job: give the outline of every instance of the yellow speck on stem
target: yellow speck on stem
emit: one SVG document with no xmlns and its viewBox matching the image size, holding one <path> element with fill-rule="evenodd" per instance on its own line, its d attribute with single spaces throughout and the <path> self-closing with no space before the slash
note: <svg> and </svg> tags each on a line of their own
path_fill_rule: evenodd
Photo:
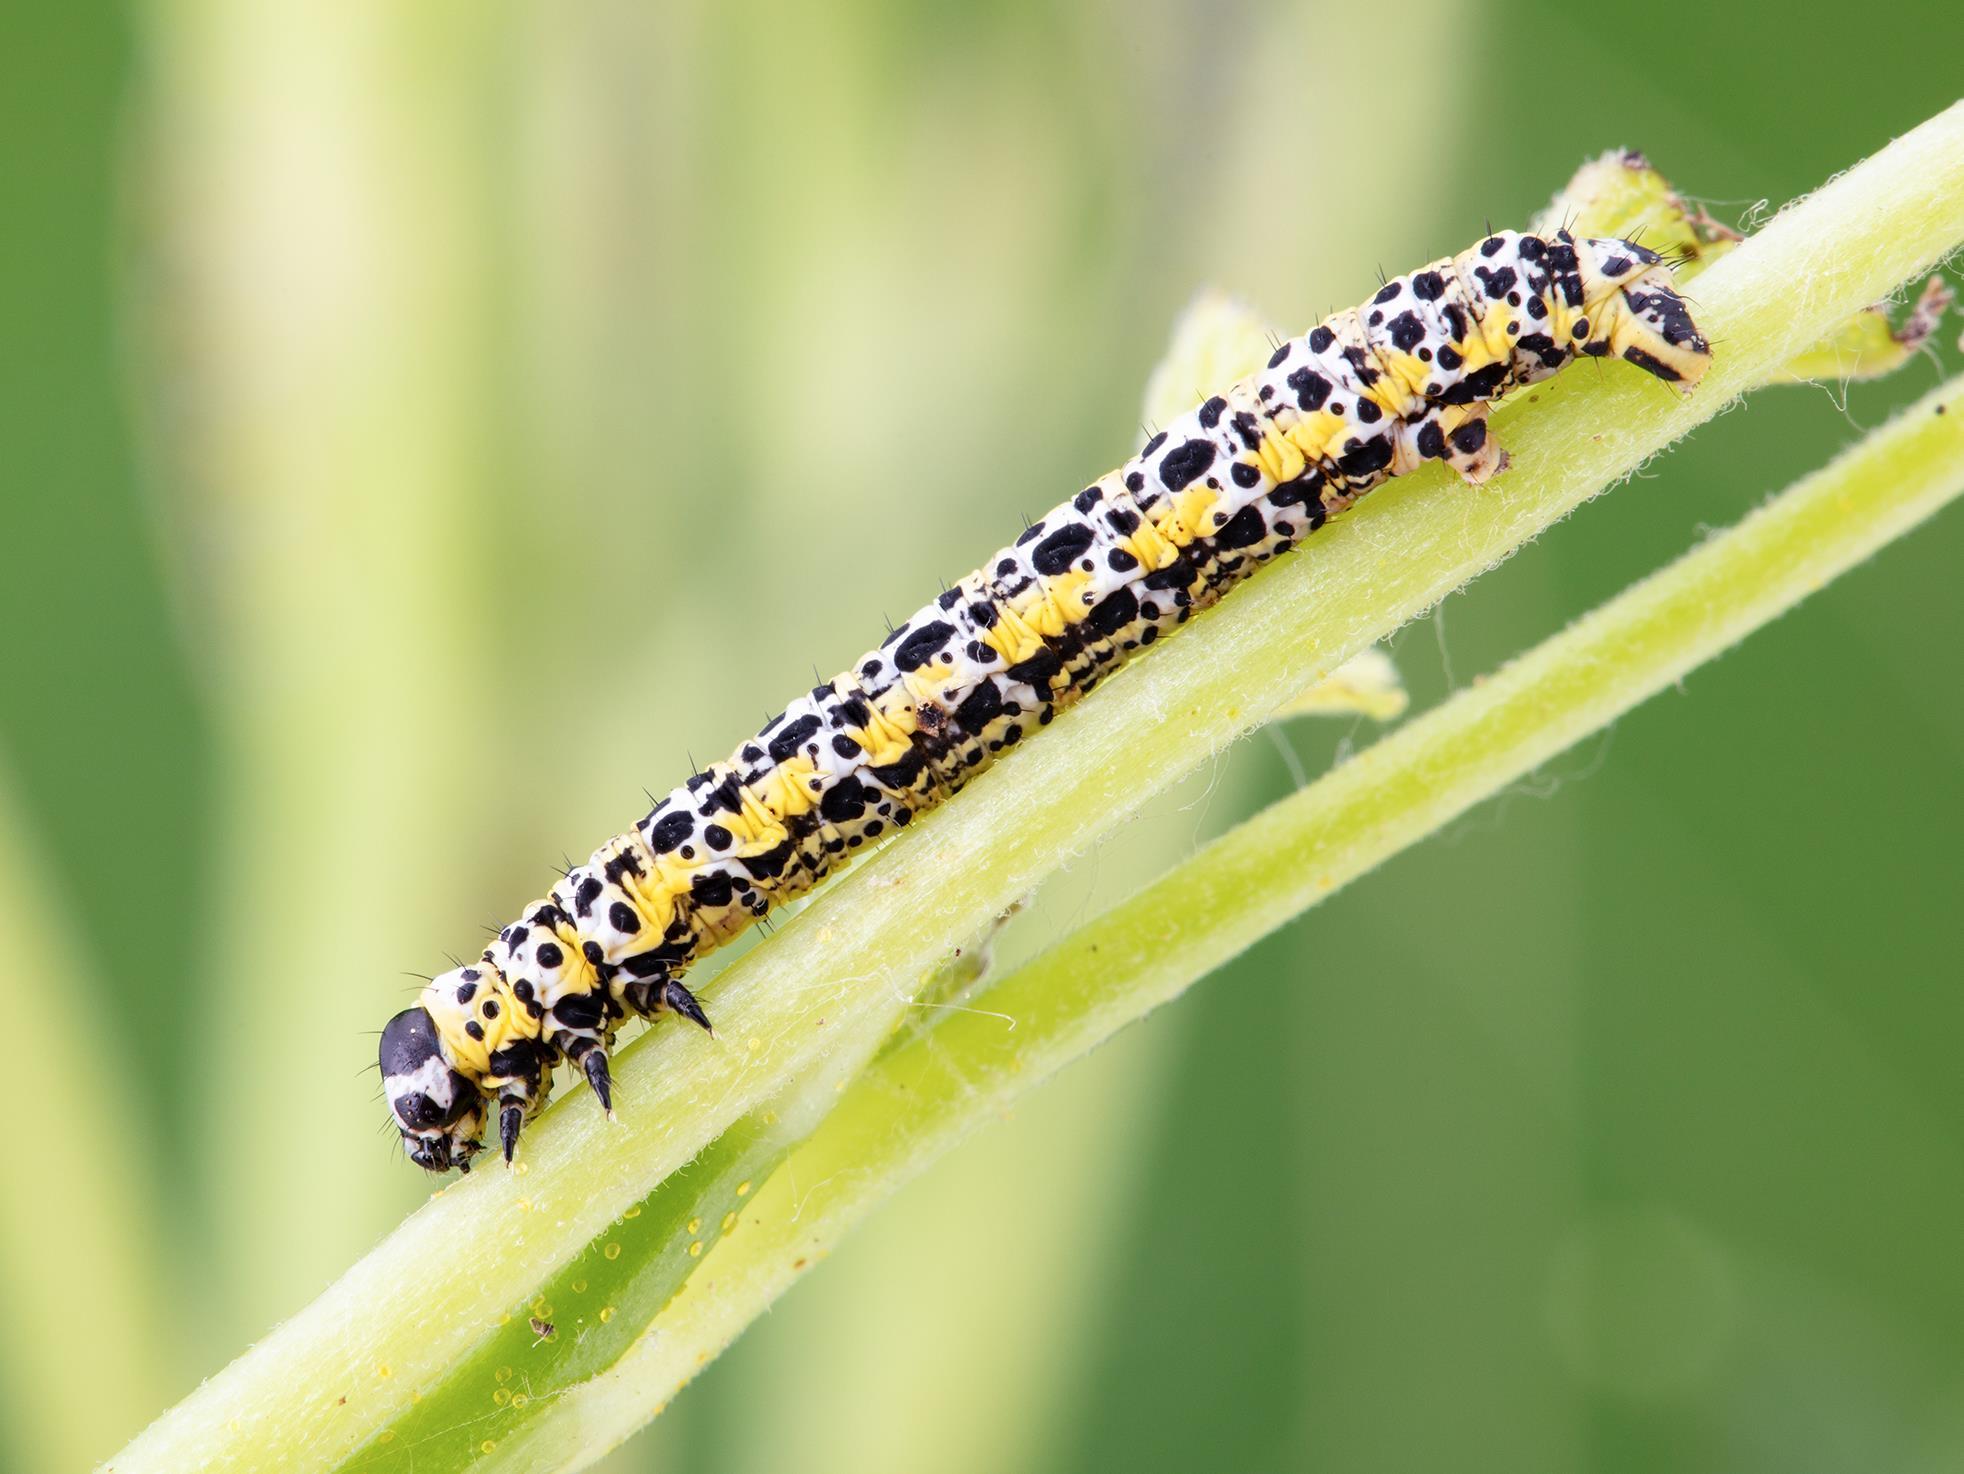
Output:
<svg viewBox="0 0 1964 1474">
<path fill-rule="evenodd" d="M 610 1261 L 618 1259 L 622 1250 L 619 1242 L 612 1242 L 605 1246 L 603 1253 L 604 1257 Z"/>
</svg>

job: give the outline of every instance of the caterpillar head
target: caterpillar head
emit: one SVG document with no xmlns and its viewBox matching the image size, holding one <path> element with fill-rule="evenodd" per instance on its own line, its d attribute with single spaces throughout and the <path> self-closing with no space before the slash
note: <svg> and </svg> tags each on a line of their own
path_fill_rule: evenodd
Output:
<svg viewBox="0 0 1964 1474">
<path fill-rule="evenodd" d="M 417 1005 L 398 1014 L 383 1029 L 379 1047 L 379 1062 L 387 1098 L 407 1152 L 414 1163 L 436 1173 L 454 1167 L 468 1172 L 470 1158 L 480 1149 L 484 1122 L 483 1097 L 470 1080 L 452 1068 L 444 1056 L 435 1022 L 425 1008 Z"/>
</svg>

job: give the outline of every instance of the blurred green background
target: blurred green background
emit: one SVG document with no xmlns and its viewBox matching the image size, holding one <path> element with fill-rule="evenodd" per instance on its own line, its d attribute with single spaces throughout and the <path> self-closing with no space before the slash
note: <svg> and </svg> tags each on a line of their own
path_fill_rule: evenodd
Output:
<svg viewBox="0 0 1964 1474">
<path fill-rule="evenodd" d="M 332 1278 L 428 1190 L 397 1153 L 366 1067 L 376 1026 L 433 970 L 683 772 L 825 669 L 1134 443 L 1139 392 L 1181 305 L 1212 281 L 1296 328 L 1494 223 L 1522 223 L 1588 154 L 1633 144 L 1726 219 L 1791 198 L 1951 101 L 1961 88 L 1951 0 L 1902 0 L 1821 29 L 1784 4 L 1654 14 L 1572 5 L 761 4 L 331 0 L 55 5 L 16 0 L 0 51 L 0 629 L 0 905 L 11 942 L 0 1007 L 15 1032 L 0 1222 L 0 1465 L 39 1471 L 98 1459 Z M 898 1200 L 608 1467 L 627 1470 L 1943 1470 L 1964 1468 L 1964 1126 L 1956 891 L 1964 780 L 1964 521 L 1952 514 L 1541 776 L 1318 911 L 1046 1091 Z M 1939 376 L 1921 360 L 1886 385 L 1767 392 L 1402 636 L 1394 653 L 1422 703 L 1488 669 L 1747 508 Z M 1017 928 L 1029 948 L 1370 735 L 1364 724 L 1293 728 L 1249 741 L 1039 898 Z"/>
</svg>

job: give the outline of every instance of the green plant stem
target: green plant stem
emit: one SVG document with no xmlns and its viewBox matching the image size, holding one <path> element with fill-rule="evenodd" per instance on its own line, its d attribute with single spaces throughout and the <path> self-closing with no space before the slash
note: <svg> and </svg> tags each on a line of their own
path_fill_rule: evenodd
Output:
<svg viewBox="0 0 1964 1474">
<path fill-rule="evenodd" d="M 1470 493 L 1431 467 L 1383 489 L 1116 680 L 853 872 L 715 981 L 716 1044 L 672 1029 L 651 1031 L 620 1056 L 620 1120 L 609 1122 L 583 1100 L 548 1113 L 527 1137 L 526 1173 L 482 1172 L 438 1194 L 319 1298 L 160 1420 L 114 1462 L 117 1469 L 328 1467 L 392 1419 L 539 1285 L 663 1179 L 843 1043 L 884 1035 L 920 979 L 953 947 L 1189 769 L 1263 719 L 1276 705 L 1493 564 L 1729 402 L 1858 308 L 1877 299 L 1964 241 L 1964 104 L 1934 118 L 1784 213 L 1698 281 L 1697 312 L 1721 355 L 1704 385 L 1685 401 L 1622 365 L 1565 375 L 1495 417 L 1516 467 L 1492 488 Z"/>
<path fill-rule="evenodd" d="M 576 1442 L 592 1458 L 632 1432 L 874 1207 L 975 1129 L 1010 1109 L 1024 1093 L 1297 915 L 1709 661 L 1964 493 L 1964 377 L 1957 377 L 1757 512 L 1501 670 L 1236 828 L 986 991 L 976 1012 L 958 1013 L 867 1068 L 811 1138 L 769 1179 L 667 1311 L 610 1373 L 563 1397 L 531 1432 L 531 1444 Z"/>
</svg>

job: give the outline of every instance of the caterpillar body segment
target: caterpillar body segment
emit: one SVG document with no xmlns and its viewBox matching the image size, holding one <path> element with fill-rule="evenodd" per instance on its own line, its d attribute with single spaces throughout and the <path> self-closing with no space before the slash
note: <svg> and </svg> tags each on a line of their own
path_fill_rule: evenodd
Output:
<svg viewBox="0 0 1964 1474">
<path fill-rule="evenodd" d="M 493 1120 L 508 1161 L 524 1124 L 546 1103 L 554 1064 L 570 1060 L 611 1110 L 608 1052 L 624 1020 L 673 1011 L 707 1029 L 710 1021 L 680 978 L 692 963 L 945 799 L 1114 670 L 1386 480 L 1438 459 L 1475 486 L 1506 468 L 1486 415 L 1508 390 L 1549 377 L 1577 356 L 1620 358 L 1688 393 L 1711 354 L 1657 254 L 1624 240 L 1577 239 L 1562 231 L 1546 237 L 1505 232 L 1385 284 L 1373 298 L 1279 347 L 1263 369 L 1176 419 L 1132 458 L 1029 526 L 1015 542 L 908 619 L 850 669 L 798 697 L 728 759 L 692 776 L 505 927 L 479 960 L 441 975 L 383 1031 L 380 1062 L 393 1112 L 412 1159 L 429 1169 L 466 1168 Z"/>
</svg>

